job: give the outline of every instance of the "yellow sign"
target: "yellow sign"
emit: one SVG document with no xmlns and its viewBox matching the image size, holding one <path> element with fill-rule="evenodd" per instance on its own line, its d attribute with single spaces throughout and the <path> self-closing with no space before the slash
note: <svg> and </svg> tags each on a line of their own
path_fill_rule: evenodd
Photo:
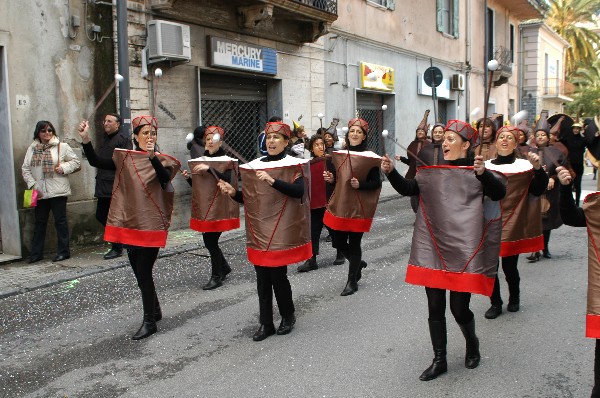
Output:
<svg viewBox="0 0 600 398">
<path fill-rule="evenodd" d="M 361 87 L 364 88 L 385 91 L 393 91 L 394 87 L 394 72 L 393 68 L 364 62 L 361 62 L 360 66 L 361 72 Z"/>
</svg>

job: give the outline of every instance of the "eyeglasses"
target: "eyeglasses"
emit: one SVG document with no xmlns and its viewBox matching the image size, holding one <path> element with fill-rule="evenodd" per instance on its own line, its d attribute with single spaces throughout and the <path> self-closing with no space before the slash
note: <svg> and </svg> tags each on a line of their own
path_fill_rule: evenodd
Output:
<svg viewBox="0 0 600 398">
<path fill-rule="evenodd" d="M 50 128 L 45 128 L 47 129 L 42 129 L 41 128 L 40 133 L 44 132 L 53 133 L 54 131 L 54 130 Z"/>
</svg>

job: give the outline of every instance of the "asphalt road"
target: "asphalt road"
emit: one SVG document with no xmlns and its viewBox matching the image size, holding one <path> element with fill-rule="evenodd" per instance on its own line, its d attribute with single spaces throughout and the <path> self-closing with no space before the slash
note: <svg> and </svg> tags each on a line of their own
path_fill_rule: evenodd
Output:
<svg viewBox="0 0 600 398">
<path fill-rule="evenodd" d="M 201 290 L 209 275 L 209 262 L 204 248 L 160 259 L 155 266 L 155 277 L 164 315 L 157 334 L 138 342 L 129 339 L 141 322 L 141 302 L 132 272 L 127 267 L 0 300 L 0 397 L 272 397 L 589 397 L 593 379 L 593 340 L 584 337 L 587 266 L 587 231 L 563 226 L 552 234 L 550 246 L 554 258 L 530 264 L 520 256 L 522 308 L 518 313 L 505 313 L 494 321 L 483 318 L 490 301 L 482 296 L 473 296 L 471 307 L 475 314 L 482 355 L 481 365 L 472 371 L 464 367 L 464 339 L 448 308 L 448 373 L 431 382 L 420 382 L 418 376 L 431 362 L 433 356 L 427 326 L 427 309 L 424 289 L 403 283 L 414 218 L 407 199 L 400 198 L 380 203 L 372 231 L 363 238 L 363 255 L 369 264 L 354 296 L 340 297 L 347 276 L 347 264 L 333 267 L 334 251 L 321 241 L 320 269 L 306 274 L 295 273 L 295 265 L 288 270 L 293 288 L 298 320 L 291 335 L 270 337 L 261 343 L 250 339 L 259 323 L 254 271 L 245 258 L 244 240 L 232 238 L 221 244 L 234 270 L 224 286 L 214 291 Z M 507 296 L 506 283 L 502 280 L 503 295 Z"/>
</svg>

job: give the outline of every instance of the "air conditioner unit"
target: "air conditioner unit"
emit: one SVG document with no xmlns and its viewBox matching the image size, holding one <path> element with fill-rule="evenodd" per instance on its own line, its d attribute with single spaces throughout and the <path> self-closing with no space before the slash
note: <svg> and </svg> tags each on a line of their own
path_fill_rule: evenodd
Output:
<svg viewBox="0 0 600 398">
<path fill-rule="evenodd" d="M 451 88 L 452 90 L 463 91 L 465 90 L 465 75 L 463 74 L 454 74 L 453 76 L 452 74 L 451 84 Z"/>
<path fill-rule="evenodd" d="M 152 20 L 148 22 L 147 30 L 148 36 L 147 40 L 148 58 L 149 62 L 160 60 L 187 61 L 191 60 L 190 27 L 185 25 L 168 21 L 156 20 Z"/>
</svg>

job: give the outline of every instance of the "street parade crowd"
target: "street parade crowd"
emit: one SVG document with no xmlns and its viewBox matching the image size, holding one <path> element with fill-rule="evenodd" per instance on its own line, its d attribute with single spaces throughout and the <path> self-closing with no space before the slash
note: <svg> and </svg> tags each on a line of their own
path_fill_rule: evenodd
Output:
<svg viewBox="0 0 600 398">
<path fill-rule="evenodd" d="M 396 142 L 406 156 L 379 156 L 367 148 L 368 135 L 381 135 L 359 116 L 348 121 L 338 138 L 337 120 L 308 137 L 303 126 L 295 121 L 293 128 L 277 117 L 270 118 L 257 140 L 257 160 L 232 159 L 227 142 L 228 132 L 216 125 L 198 126 L 187 143 L 190 154 L 187 171 L 179 160 L 159 151 L 157 118 L 145 114 L 132 119 L 132 141 L 119 132 L 122 122 L 118 113 L 104 116 L 102 142 L 96 149 L 91 143 L 89 122 L 83 120 L 77 128 L 89 164 L 97 169 L 95 193 L 97 200 L 96 218 L 105 227 L 104 239 L 112 245 L 105 259 L 117 258 L 126 251 L 142 297 L 143 322 L 131 339 L 140 340 L 156 333 L 162 313 L 152 271 L 160 250 L 166 243 L 174 201 L 173 179 L 180 173 L 192 187 L 190 228 L 199 232 L 210 255 L 211 276 L 202 290 L 221 288 L 232 269 L 218 243 L 222 233 L 240 227 L 240 204 L 244 205 L 247 258 L 255 268 L 259 310 L 259 325 L 252 340 L 261 341 L 274 334 L 289 334 L 297 321 L 291 285 L 287 276 L 289 266 L 299 262 L 298 272 L 318 271 L 319 239 L 324 226 L 336 251 L 335 265 L 348 263 L 348 276 L 340 296 L 355 295 L 368 259 L 364 258 L 361 243 L 363 235 L 371 230 L 384 175 L 399 194 L 408 197 L 416 216 L 405 282 L 425 287 L 433 360 L 419 378 L 429 382 L 447 371 L 446 305 L 448 296 L 450 310 L 466 340 L 465 367 L 475 369 L 482 359 L 474 314 L 469 307 L 472 293 L 490 297 L 490 307 L 483 316 L 496 320 L 504 311 L 499 275 L 500 265 L 508 287 L 507 312 L 519 312 L 522 298 L 518 262 L 522 253 L 530 263 L 551 258 L 550 232 L 564 224 L 588 228 L 589 243 L 589 277 L 586 337 L 600 339 L 600 326 L 600 261 L 596 248 L 600 233 L 600 192 L 589 194 L 580 206 L 584 159 L 596 159 L 600 152 L 598 119 L 588 119 L 582 124 L 567 115 L 542 112 L 532 127 L 525 122 L 512 125 L 498 114 L 469 123 L 458 119 L 429 126 L 427 110 L 407 149 Z M 61 143 L 51 121 L 39 121 L 21 170 L 27 187 L 39 193 L 29 263 L 43 259 L 45 234 L 50 210 L 54 216 L 58 240 L 56 262 L 70 257 L 66 204 L 70 191 L 68 175 L 80 169 L 80 161 L 68 144 Z M 593 397 L 600 397 L 600 342 L 596 341 Z M 395 169 L 394 160 L 408 164 L 408 172 L 403 176 Z M 273 294 L 280 314 L 279 327 L 274 327 Z"/>
</svg>

